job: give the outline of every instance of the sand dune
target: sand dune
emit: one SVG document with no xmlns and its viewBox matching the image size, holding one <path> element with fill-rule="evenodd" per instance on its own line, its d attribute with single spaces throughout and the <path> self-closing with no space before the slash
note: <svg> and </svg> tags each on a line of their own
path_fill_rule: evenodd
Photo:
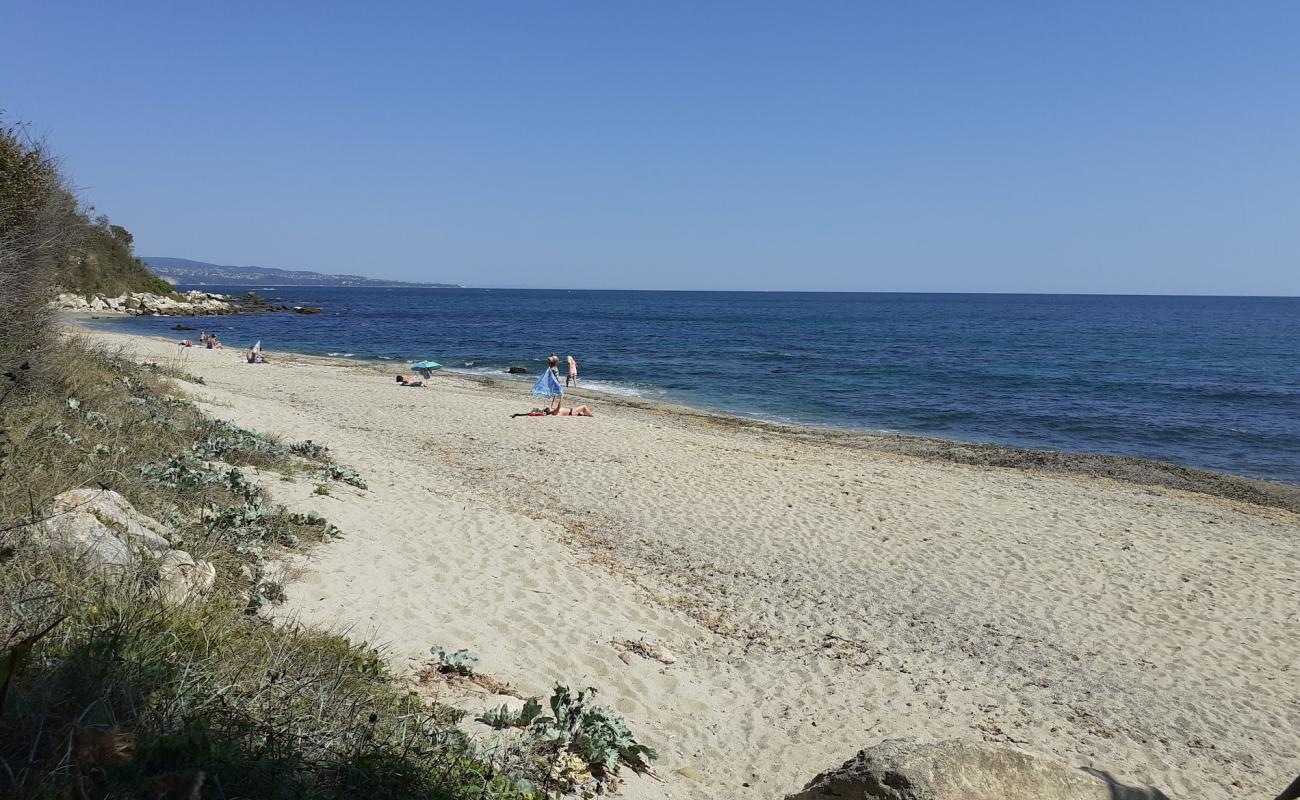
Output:
<svg viewBox="0 0 1300 800">
<path fill-rule="evenodd" d="M 279 498 L 321 511 L 348 533 L 315 552 L 303 568 L 284 611 L 388 644 L 400 669 L 418 669 L 432 643 L 479 652 L 481 669 L 527 693 L 545 693 L 554 682 L 595 686 L 661 754 L 657 781 L 633 778 L 622 790 L 629 797 L 777 797 L 882 737 L 969 738 L 1021 744 L 1186 798 L 1272 797 L 1300 770 L 1299 514 L 1224 499 L 1082 476 L 941 462 L 857 447 L 851 437 L 779 430 L 588 395 L 596 419 L 509 419 L 530 405 L 525 388 L 439 374 L 425 390 L 396 387 L 389 374 L 344 362 L 289 356 L 265 366 L 242 365 L 234 352 L 185 351 L 183 367 L 208 381 L 192 390 L 213 414 L 259 430 L 321 441 L 368 477 L 370 489 L 311 498 L 308 486 L 284 485 Z M 622 654 L 615 641 L 659 642 L 676 656 L 675 663 Z M 151 360 L 171 359 L 178 349 L 156 340 L 96 333 L 111 342 L 129 341 Z"/>
</svg>

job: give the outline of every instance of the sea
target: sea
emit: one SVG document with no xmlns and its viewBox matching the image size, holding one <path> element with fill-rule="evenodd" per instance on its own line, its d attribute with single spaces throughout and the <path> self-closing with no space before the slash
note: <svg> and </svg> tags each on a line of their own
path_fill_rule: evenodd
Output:
<svg viewBox="0 0 1300 800">
<path fill-rule="evenodd" d="M 137 317 L 95 323 L 140 333 L 197 337 L 172 330 L 178 323 L 215 332 L 229 348 L 245 348 L 260 339 L 268 352 L 289 351 L 391 363 L 396 374 L 412 360 L 431 359 L 454 371 L 500 375 L 512 365 L 537 376 L 550 353 L 576 356 L 583 386 L 611 393 L 659 399 L 761 420 L 848 429 L 897 432 L 1062 451 L 1138 456 L 1246 476 L 1300 483 L 1300 298 L 1153 296 L 641 291 L 202 286 L 202 290 L 240 295 L 252 290 L 279 304 L 322 307 L 321 314 L 252 314 L 205 318 Z M 530 407 L 530 377 L 520 378 L 520 409 Z"/>
</svg>

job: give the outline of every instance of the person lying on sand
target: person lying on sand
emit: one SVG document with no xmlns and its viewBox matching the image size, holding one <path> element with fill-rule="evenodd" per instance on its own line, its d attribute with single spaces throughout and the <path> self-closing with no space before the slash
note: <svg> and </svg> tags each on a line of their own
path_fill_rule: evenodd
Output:
<svg viewBox="0 0 1300 800">
<path fill-rule="evenodd" d="M 424 387 L 424 382 L 419 380 L 410 380 L 400 374 L 396 376 L 396 382 L 401 385 L 411 387 Z"/>
<path fill-rule="evenodd" d="M 576 406 L 578 407 L 564 408 L 534 408 L 529 412 L 523 412 L 512 414 L 511 418 L 526 416 L 538 417 L 543 416 L 579 416 L 594 417 L 594 414 L 587 405 Z"/>
<path fill-rule="evenodd" d="M 590 408 L 586 404 L 575 407 L 571 407 L 567 409 L 563 408 L 558 408 L 550 411 L 549 414 L 553 416 L 580 416 L 593 417 L 594 415 Z"/>
<path fill-rule="evenodd" d="M 246 362 L 252 364 L 262 364 L 269 363 L 261 353 L 250 348 L 244 354 Z"/>
</svg>

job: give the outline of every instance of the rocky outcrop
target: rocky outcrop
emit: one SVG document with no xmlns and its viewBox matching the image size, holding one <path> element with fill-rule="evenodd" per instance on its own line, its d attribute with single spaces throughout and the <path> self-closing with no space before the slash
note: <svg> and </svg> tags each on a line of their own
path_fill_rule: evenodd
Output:
<svg viewBox="0 0 1300 800">
<path fill-rule="evenodd" d="M 953 739 L 925 745 L 897 738 L 866 749 L 840 767 L 817 776 L 800 792 L 786 796 L 786 800 L 825 800 L 829 798 L 900 800 L 1170 800 L 1157 789 L 1125 786 L 1101 771 L 1074 768 L 1049 758 L 1005 746 Z"/>
<path fill-rule="evenodd" d="M 197 316 L 235 313 L 243 309 L 227 296 L 197 291 L 190 291 L 173 297 L 144 292 L 124 294 L 116 297 L 108 297 L 100 293 L 89 297 L 74 293 L 60 293 L 53 303 L 54 307 L 61 309 L 107 313 L 119 313 L 132 315 L 179 316 Z"/>
<path fill-rule="evenodd" d="M 211 589 L 216 577 L 215 567 L 207 561 L 197 561 L 184 551 L 172 548 L 164 527 L 154 519 L 138 511 L 121 495 L 110 490 L 78 489 L 62 493 L 54 499 L 49 516 L 43 526 L 44 545 L 74 554 L 87 569 L 119 573 L 134 569 L 146 569 L 156 580 L 160 595 L 173 603 L 180 603 Z"/>
</svg>

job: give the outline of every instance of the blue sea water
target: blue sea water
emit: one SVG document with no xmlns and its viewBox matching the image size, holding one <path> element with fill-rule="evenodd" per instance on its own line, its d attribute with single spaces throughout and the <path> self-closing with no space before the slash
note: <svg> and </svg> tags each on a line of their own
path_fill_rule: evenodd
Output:
<svg viewBox="0 0 1300 800">
<path fill-rule="evenodd" d="M 1300 483 L 1300 298 L 603 291 L 280 287 L 259 292 L 282 303 L 324 307 L 320 315 L 254 314 L 186 321 L 217 333 L 228 346 L 242 348 L 261 338 L 266 349 L 391 360 L 396 370 L 410 359 L 431 358 L 450 368 L 498 373 L 508 366 L 526 366 L 535 376 L 550 352 L 575 354 L 584 384 L 610 391 L 644 395 L 757 418 L 854 429 L 886 430 L 1058 450 L 1139 456 L 1245 475 Z M 183 319 L 141 317 L 110 323 L 136 331 L 180 337 L 170 327 Z M 528 407 L 527 383 L 521 383 L 521 408 Z M 250 288 L 200 287 L 240 294 Z"/>
</svg>

